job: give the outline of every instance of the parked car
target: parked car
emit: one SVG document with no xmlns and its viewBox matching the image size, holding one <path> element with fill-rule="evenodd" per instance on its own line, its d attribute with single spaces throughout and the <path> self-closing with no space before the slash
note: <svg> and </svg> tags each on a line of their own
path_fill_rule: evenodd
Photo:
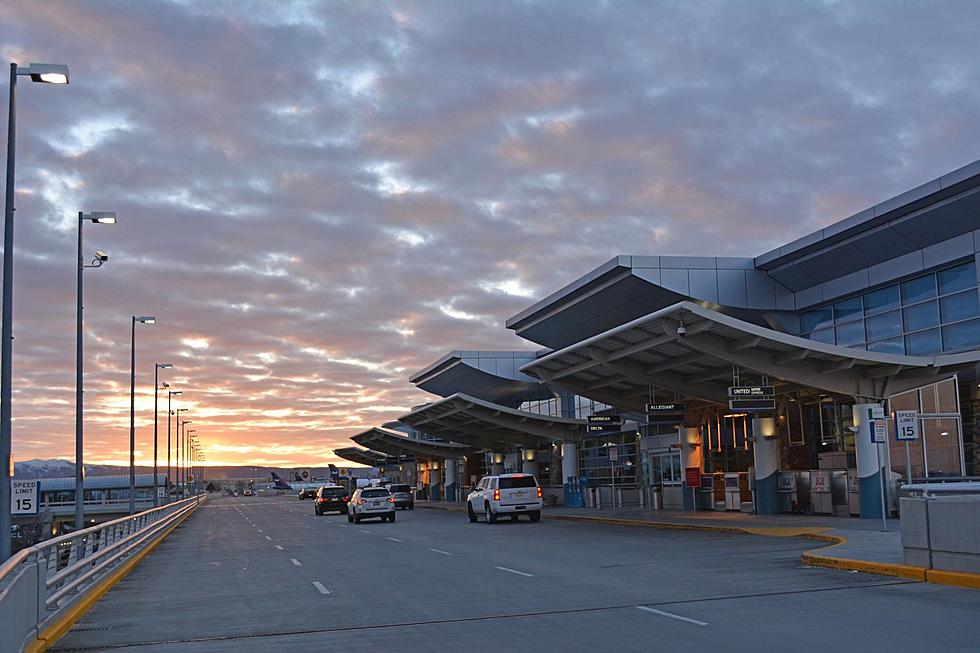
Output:
<svg viewBox="0 0 980 653">
<path fill-rule="evenodd" d="M 521 514 L 527 514 L 532 522 L 540 521 L 542 506 L 542 491 L 533 475 L 523 474 L 504 474 L 484 477 L 467 497 L 467 510 L 470 522 L 477 522 L 478 515 L 482 514 L 488 523 L 494 523 L 502 515 L 507 515 L 516 521 Z"/>
<path fill-rule="evenodd" d="M 243 492 L 242 496 L 254 496 L 254 494 L 253 490 L 249 489 L 245 489 Z"/>
<path fill-rule="evenodd" d="M 323 486 L 316 491 L 314 506 L 316 515 L 321 516 L 328 511 L 337 511 L 341 514 L 347 513 L 347 505 L 350 499 L 347 490 L 340 486 Z"/>
<path fill-rule="evenodd" d="M 308 499 L 315 499 L 317 491 L 315 488 L 305 488 L 300 490 L 297 497 L 301 500 Z"/>
<path fill-rule="evenodd" d="M 405 509 L 414 510 L 414 494 L 411 486 L 404 484 L 391 484 L 388 488 L 394 499 L 395 507 Z"/>
<path fill-rule="evenodd" d="M 348 504 L 348 522 L 360 523 L 363 519 L 379 517 L 383 521 L 395 522 L 395 499 L 385 487 L 368 487 L 357 489 Z"/>
</svg>

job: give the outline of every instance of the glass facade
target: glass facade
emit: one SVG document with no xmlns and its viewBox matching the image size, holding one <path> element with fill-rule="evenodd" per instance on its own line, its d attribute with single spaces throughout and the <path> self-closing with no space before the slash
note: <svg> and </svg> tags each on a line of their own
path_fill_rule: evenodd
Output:
<svg viewBox="0 0 980 653">
<path fill-rule="evenodd" d="M 801 314 L 801 332 L 804 337 L 821 342 L 885 353 L 915 355 L 924 355 L 971 349 L 980 346 L 980 303 L 977 292 L 977 279 L 975 261 L 966 262 L 809 310 Z"/>
</svg>

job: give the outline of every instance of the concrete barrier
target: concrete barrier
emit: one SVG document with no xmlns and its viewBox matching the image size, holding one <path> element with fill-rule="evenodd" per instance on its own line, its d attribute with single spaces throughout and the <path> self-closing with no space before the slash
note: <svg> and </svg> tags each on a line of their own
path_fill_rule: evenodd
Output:
<svg viewBox="0 0 980 653">
<path fill-rule="evenodd" d="M 904 563 L 932 570 L 980 574 L 980 495 L 953 496 L 907 497 L 901 498 L 901 520 Z"/>
</svg>

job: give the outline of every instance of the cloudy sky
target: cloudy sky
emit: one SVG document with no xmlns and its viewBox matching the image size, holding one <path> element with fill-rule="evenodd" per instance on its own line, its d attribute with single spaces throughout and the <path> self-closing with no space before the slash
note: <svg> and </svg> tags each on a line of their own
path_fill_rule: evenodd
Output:
<svg viewBox="0 0 980 653">
<path fill-rule="evenodd" d="M 153 362 L 174 362 L 162 378 L 180 389 L 211 462 L 313 464 L 335 460 L 330 451 L 358 431 L 396 417 L 424 399 L 406 377 L 450 350 L 528 347 L 502 326 L 506 318 L 617 254 L 755 255 L 979 158 L 980 10 L 974 2 L 567 2 L 362 2 L 6 0 L 0 4 L 0 50 L 6 61 L 68 63 L 73 77 L 70 87 L 19 84 L 14 382 L 14 459 L 73 457 L 76 211 L 116 210 L 120 224 L 86 229 L 86 249 L 110 252 L 107 266 L 86 272 L 87 462 L 127 460 L 130 315 L 153 314 L 160 323 L 138 328 L 138 461 L 151 461 Z"/>
</svg>

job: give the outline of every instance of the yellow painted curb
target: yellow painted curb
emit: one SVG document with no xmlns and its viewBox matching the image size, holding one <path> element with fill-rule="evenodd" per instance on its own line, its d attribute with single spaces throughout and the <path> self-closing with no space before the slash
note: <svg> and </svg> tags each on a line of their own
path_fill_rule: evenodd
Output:
<svg viewBox="0 0 980 653">
<path fill-rule="evenodd" d="M 965 572 L 957 572 L 938 570 L 926 570 L 926 581 L 934 583 L 976 589 L 980 589 L 980 574 L 976 574 Z"/>
<path fill-rule="evenodd" d="M 139 553 L 128 560 L 100 582 L 100 587 L 74 605 L 61 615 L 40 634 L 34 642 L 25 647 L 24 653 L 42 653 L 54 645 L 96 602 L 119 582 L 147 555 L 158 545 L 189 516 L 195 512 L 196 508 L 165 530 L 150 544 Z"/>
</svg>

